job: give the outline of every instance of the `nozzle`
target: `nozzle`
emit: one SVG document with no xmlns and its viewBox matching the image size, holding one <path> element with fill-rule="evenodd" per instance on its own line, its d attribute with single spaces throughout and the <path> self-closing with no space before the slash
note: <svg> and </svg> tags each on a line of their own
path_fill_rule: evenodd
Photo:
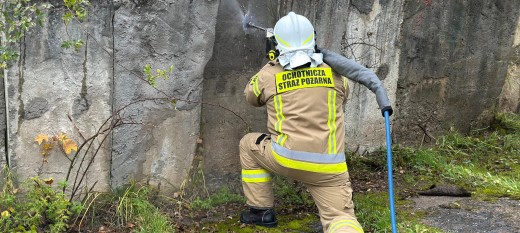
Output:
<svg viewBox="0 0 520 233">
<path fill-rule="evenodd" d="M 259 29 L 265 31 L 267 31 L 267 29 L 261 27 L 256 25 L 251 22 L 248 22 L 247 25 L 249 27 L 251 27 Z"/>
</svg>

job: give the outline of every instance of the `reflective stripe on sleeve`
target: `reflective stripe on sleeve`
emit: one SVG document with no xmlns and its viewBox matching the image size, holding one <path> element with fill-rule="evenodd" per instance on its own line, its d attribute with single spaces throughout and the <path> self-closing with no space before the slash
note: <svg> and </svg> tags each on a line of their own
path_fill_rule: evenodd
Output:
<svg viewBox="0 0 520 233">
<path fill-rule="evenodd" d="M 263 169 L 242 169 L 242 181 L 248 183 L 258 183 L 267 182 L 271 181 L 271 176 L 269 172 L 267 170 Z"/>
<path fill-rule="evenodd" d="M 278 144 L 283 145 L 284 144 L 286 139 L 287 139 L 287 135 L 282 133 L 282 126 L 284 119 L 285 121 L 285 117 L 283 114 L 283 109 L 282 96 L 280 95 L 275 95 L 274 98 L 274 106 L 276 111 L 276 115 L 277 121 L 275 124 L 275 129 L 279 134 L 277 138 L 277 142 Z"/>
<path fill-rule="evenodd" d="M 261 92 L 258 85 L 258 75 L 259 74 L 255 75 L 252 81 L 253 89 L 254 94 L 258 97 L 261 93 Z"/>
<path fill-rule="evenodd" d="M 343 77 L 343 81 L 345 90 L 348 90 L 348 79 L 345 77 Z M 344 95 L 346 96 L 349 94 L 347 93 Z"/>
<path fill-rule="evenodd" d="M 325 154 L 309 152 L 306 152 L 291 150 L 281 146 L 274 142 L 272 142 L 272 151 L 274 157 L 282 166 L 295 169 L 313 172 L 326 173 L 339 173 L 346 172 L 347 168 L 345 160 L 345 153 L 331 154 Z"/>
<path fill-rule="evenodd" d="M 364 232 L 361 225 L 356 221 L 354 220 L 341 220 L 331 224 L 328 233 L 332 233 L 336 232 L 339 228 L 344 227 L 349 227 L 360 233 L 364 233 Z"/>
<path fill-rule="evenodd" d="M 331 154 L 335 154 L 337 151 L 337 147 L 336 132 L 337 128 L 336 123 L 336 104 L 337 92 L 335 91 L 328 91 L 328 119 L 327 124 L 329 128 L 328 149 L 328 153 Z"/>
</svg>

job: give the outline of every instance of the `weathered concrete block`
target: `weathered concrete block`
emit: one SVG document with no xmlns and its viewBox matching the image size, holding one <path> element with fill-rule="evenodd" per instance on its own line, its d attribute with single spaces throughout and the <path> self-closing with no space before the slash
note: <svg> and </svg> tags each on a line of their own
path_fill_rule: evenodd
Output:
<svg viewBox="0 0 520 233">
<path fill-rule="evenodd" d="M 67 156 L 57 148 L 47 157 L 48 163 L 44 163 L 39 147 L 33 139 L 39 134 L 57 135 L 62 132 L 66 134 L 79 145 L 87 138 L 95 134 L 97 130 L 111 114 L 110 94 L 112 79 L 112 57 L 103 50 L 110 50 L 112 39 L 110 32 L 112 11 L 109 3 L 95 3 L 89 10 L 88 22 L 81 26 L 73 21 L 66 28 L 61 18 L 65 9 L 58 5 L 49 10 L 47 19 L 43 26 L 27 33 L 25 40 L 20 46 L 21 55 L 16 69 L 11 69 L 8 77 L 9 87 L 10 123 L 10 151 L 11 167 L 21 180 L 38 175 L 44 178 L 53 176 L 56 181 L 64 180 L 69 166 L 69 160 L 72 155 Z M 95 190 L 108 190 L 109 151 L 101 149 L 98 153 L 83 183 L 89 186 L 97 182 Z M 81 39 L 86 42 L 79 52 L 63 49 L 60 44 L 66 39 Z M 81 96 L 92 104 L 79 115 L 74 110 L 77 106 L 74 100 Z M 79 161 L 71 171 L 85 170 L 86 164 L 79 168 Z M 91 149 L 90 153 L 76 155 L 80 158 L 93 156 Z M 92 37 L 98 41 L 93 42 Z M 69 181 L 69 186 L 74 182 Z"/>
<path fill-rule="evenodd" d="M 494 110 L 505 82 L 510 58 L 513 51 L 513 41 L 520 11 L 517 1 L 499 1 L 483 0 L 479 1 L 404 1 L 404 19 L 402 24 L 401 43 L 402 54 L 399 68 L 400 76 L 397 89 L 398 111 L 395 117 L 395 135 L 401 143 L 421 143 L 424 133 L 421 127 L 435 134 L 441 133 L 453 126 L 462 132 L 467 132 L 476 127 L 485 114 Z"/>
<path fill-rule="evenodd" d="M 117 4 L 114 20 L 114 30 L 116 69 L 114 85 L 114 112 L 130 104 L 120 113 L 124 120 L 139 123 L 118 128 L 114 133 L 111 173 L 112 185 L 117 187 L 132 180 L 146 180 L 170 190 L 178 188 L 186 176 L 195 153 L 196 142 L 199 136 L 200 108 L 202 93 L 202 72 L 213 50 L 215 20 L 218 6 L 218 1 L 183 1 L 162 0 L 153 2 L 143 1 L 122 1 Z M 158 80 L 157 89 L 153 88 L 144 80 L 143 68 L 148 63 L 155 69 L 167 69 L 173 64 L 175 69 L 169 80 Z M 170 102 L 153 98 L 174 98 L 178 100 L 174 109 Z M 144 99 L 151 100 L 139 102 Z"/>
</svg>

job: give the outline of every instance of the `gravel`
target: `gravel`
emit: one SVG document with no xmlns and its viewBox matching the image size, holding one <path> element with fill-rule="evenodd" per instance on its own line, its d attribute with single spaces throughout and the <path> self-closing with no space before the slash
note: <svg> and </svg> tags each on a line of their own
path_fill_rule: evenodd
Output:
<svg viewBox="0 0 520 233">
<path fill-rule="evenodd" d="M 447 232 L 467 233 L 503 233 L 520 232 L 520 201 L 503 198 L 492 201 L 485 201 L 468 198 L 437 196 L 420 196 L 412 199 L 415 203 L 415 209 L 426 211 L 427 215 L 423 221 L 424 224 L 436 227 Z"/>
</svg>

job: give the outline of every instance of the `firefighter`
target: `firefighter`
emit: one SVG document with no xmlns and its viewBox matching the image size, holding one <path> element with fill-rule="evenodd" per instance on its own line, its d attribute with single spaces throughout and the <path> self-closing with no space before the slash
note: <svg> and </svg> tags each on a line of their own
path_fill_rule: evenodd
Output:
<svg viewBox="0 0 520 233">
<path fill-rule="evenodd" d="M 344 107 L 349 91 L 348 82 L 344 75 L 365 85 L 375 93 L 382 111 L 392 111 L 386 92 L 380 81 L 374 73 L 351 60 L 329 51 L 320 52 L 315 45 L 315 31 L 310 21 L 303 16 L 291 12 L 279 20 L 274 27 L 274 34 L 279 55 L 277 59 L 268 63 L 255 75 L 251 78 L 244 91 L 248 103 L 257 107 L 266 106 L 268 118 L 267 123 L 268 133 L 249 133 L 242 138 L 239 146 L 242 171 L 242 182 L 249 209 L 241 213 L 240 219 L 242 223 L 273 227 L 278 225 L 274 210 L 274 197 L 271 180 L 272 173 L 288 177 L 303 183 L 311 194 L 318 209 L 324 232 L 363 232 L 363 228 L 357 220 L 354 211 L 351 186 L 345 158 L 345 120 Z"/>
</svg>

